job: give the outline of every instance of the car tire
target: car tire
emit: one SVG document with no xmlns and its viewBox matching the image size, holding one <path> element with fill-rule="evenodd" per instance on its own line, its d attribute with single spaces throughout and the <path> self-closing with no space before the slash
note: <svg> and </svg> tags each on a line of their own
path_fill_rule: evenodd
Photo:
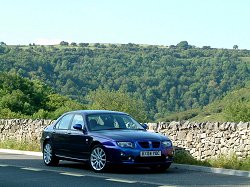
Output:
<svg viewBox="0 0 250 187">
<path fill-rule="evenodd" d="M 50 141 L 46 141 L 48 142 L 45 142 L 43 149 L 43 159 L 44 163 L 48 166 L 55 166 L 59 164 L 59 159 L 55 156 L 52 144 Z"/>
<path fill-rule="evenodd" d="M 92 170 L 96 172 L 103 172 L 107 167 L 107 155 L 102 145 L 97 145 L 93 147 L 90 154 L 89 159 L 89 163 Z"/>
</svg>

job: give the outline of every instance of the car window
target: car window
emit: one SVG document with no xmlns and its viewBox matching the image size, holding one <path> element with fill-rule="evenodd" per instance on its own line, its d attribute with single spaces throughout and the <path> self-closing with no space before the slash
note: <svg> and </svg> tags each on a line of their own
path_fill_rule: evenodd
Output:
<svg viewBox="0 0 250 187">
<path fill-rule="evenodd" d="M 132 118 L 130 116 L 121 114 L 108 114 L 104 113 L 106 114 L 94 114 L 88 115 L 86 119 L 87 121 L 88 126 L 90 130 L 96 130 L 115 129 L 143 129 L 141 125 Z"/>
<path fill-rule="evenodd" d="M 68 129 L 70 123 L 73 116 L 73 114 L 68 114 L 63 117 L 61 119 L 56 125 L 56 129 Z"/>
<path fill-rule="evenodd" d="M 76 130 L 72 127 L 76 124 L 81 124 L 83 126 L 84 125 L 84 121 L 82 115 L 78 114 L 76 114 L 73 119 L 71 126 L 71 130 Z"/>
</svg>

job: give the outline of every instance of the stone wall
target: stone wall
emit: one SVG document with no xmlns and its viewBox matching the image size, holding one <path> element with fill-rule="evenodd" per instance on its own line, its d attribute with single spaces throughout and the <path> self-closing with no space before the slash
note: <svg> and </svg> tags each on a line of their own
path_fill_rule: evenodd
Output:
<svg viewBox="0 0 250 187">
<path fill-rule="evenodd" d="M 224 122 L 226 123 L 210 122 L 206 122 L 202 123 L 192 122 L 184 121 L 186 122 L 173 122 L 166 123 L 149 123 L 148 125 L 150 130 L 161 133 L 167 136 L 172 140 L 174 145 L 178 148 L 184 149 L 190 153 L 193 157 L 202 160 L 222 155 L 236 154 L 238 158 L 245 158 L 250 156 L 250 126 L 249 122 L 243 123 L 242 122 L 238 123 Z"/>
<path fill-rule="evenodd" d="M 9 140 L 9 139 L 13 140 L 22 141 L 37 141 L 39 142 L 41 135 L 43 129 L 54 121 L 50 120 L 41 120 L 21 119 L 10 119 L 6 120 L 4 119 L 0 119 L 0 141 Z"/>
<path fill-rule="evenodd" d="M 167 136 L 172 140 L 174 145 L 178 148 L 184 149 L 190 153 L 194 157 L 201 160 L 217 156 L 222 154 L 226 155 L 234 153 L 240 158 L 245 158 L 250 155 L 250 122 L 244 123 L 232 123 L 228 122 L 224 123 L 212 122 L 199 123 L 193 122 L 173 122 L 163 123 L 165 122 L 157 123 L 148 123 L 149 129 Z M 0 119 L 0 141 L 11 139 L 19 141 L 39 141 L 41 136 L 41 132 L 45 127 L 54 122 L 51 120 L 41 120 L 19 119 L 12 119 L 8 120 Z"/>
</svg>

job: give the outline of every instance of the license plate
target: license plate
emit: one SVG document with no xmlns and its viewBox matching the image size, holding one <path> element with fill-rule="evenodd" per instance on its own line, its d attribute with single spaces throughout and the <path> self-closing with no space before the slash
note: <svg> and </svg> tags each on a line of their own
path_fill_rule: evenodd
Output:
<svg viewBox="0 0 250 187">
<path fill-rule="evenodd" d="M 141 151 L 140 154 L 141 157 L 150 157 L 161 156 L 161 151 Z"/>
</svg>

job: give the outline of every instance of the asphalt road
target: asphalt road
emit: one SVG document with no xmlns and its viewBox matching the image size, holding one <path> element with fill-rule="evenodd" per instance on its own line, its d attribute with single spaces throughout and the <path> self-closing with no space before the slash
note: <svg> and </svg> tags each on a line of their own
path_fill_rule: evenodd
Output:
<svg viewBox="0 0 250 187">
<path fill-rule="evenodd" d="M 92 172 L 86 164 L 62 161 L 60 163 L 58 167 L 49 167 L 44 165 L 41 157 L 4 153 L 0 153 L 0 187 L 11 186 L 16 186 L 20 187 L 23 186 L 27 187 L 32 186 L 36 187 L 43 186 L 99 186 L 103 187 L 108 186 L 110 187 L 115 186 L 149 186 L 153 187 L 162 186 L 179 186 L 177 187 L 196 186 L 250 186 L 250 178 L 233 176 L 185 170 L 172 167 L 164 173 L 154 173 L 147 168 L 112 168 L 105 173 L 98 173 Z"/>
</svg>

